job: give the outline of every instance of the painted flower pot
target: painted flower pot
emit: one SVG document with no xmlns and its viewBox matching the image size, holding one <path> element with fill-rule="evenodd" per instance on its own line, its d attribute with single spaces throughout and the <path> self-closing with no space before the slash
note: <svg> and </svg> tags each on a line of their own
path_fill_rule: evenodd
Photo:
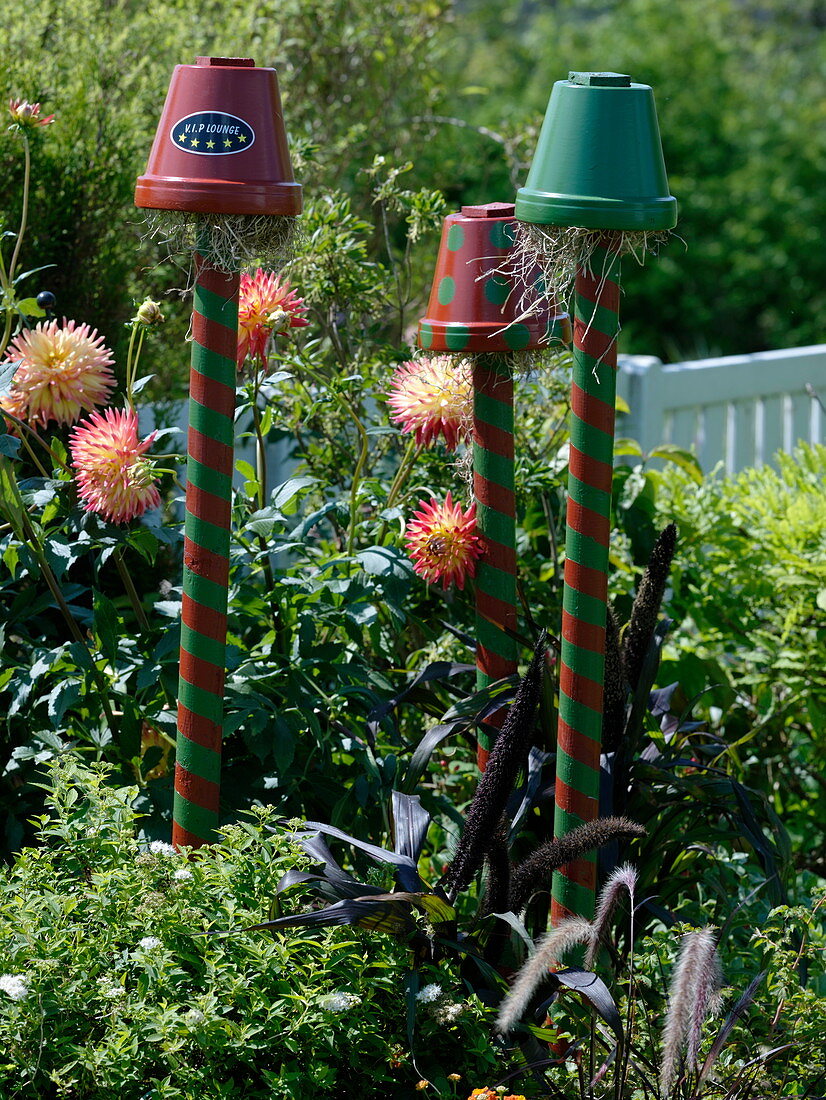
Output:
<svg viewBox="0 0 826 1100">
<path fill-rule="evenodd" d="M 566 342 L 571 338 L 567 314 L 542 298 L 537 287 L 536 302 L 526 302 L 516 278 L 502 271 L 514 245 L 514 204 L 491 203 L 479 206 L 466 206 L 445 219 L 430 297 L 425 317 L 420 321 L 417 342 L 422 349 L 438 352 L 473 353 L 504 353 L 544 347 L 554 341 Z"/>
<path fill-rule="evenodd" d="M 134 204 L 143 208 L 235 215 L 298 215 L 302 209 L 301 186 L 295 182 L 290 160 L 276 72 L 273 68 L 259 68 L 248 58 L 199 57 L 194 65 L 180 65 L 175 68 L 144 176 L 138 177 Z"/>
</svg>

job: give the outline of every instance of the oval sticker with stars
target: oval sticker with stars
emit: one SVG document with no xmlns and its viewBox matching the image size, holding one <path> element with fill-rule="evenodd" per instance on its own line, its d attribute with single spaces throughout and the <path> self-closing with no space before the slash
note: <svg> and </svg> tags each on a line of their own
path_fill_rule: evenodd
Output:
<svg viewBox="0 0 826 1100">
<path fill-rule="evenodd" d="M 239 153 L 251 147 L 255 140 L 255 133 L 251 125 L 239 117 L 220 111 L 202 111 L 184 117 L 174 124 L 170 132 L 170 139 L 176 147 L 190 153 L 209 156 Z"/>
</svg>

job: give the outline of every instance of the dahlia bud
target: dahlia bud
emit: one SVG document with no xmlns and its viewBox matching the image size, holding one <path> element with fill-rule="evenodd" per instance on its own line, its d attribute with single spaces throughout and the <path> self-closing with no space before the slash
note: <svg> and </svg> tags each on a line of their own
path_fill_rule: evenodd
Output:
<svg viewBox="0 0 826 1100">
<path fill-rule="evenodd" d="M 151 327 L 163 323 L 165 319 L 158 303 L 147 297 L 138 309 L 134 321 L 146 327 Z"/>
</svg>

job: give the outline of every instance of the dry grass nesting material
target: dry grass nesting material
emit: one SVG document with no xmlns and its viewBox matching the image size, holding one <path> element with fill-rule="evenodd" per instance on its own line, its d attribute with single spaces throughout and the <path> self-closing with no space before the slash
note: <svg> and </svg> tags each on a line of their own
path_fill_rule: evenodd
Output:
<svg viewBox="0 0 826 1100">
<path fill-rule="evenodd" d="M 597 249 L 606 246 L 621 257 L 631 256 L 642 266 L 647 254 L 655 254 L 671 235 L 669 231 L 609 231 L 547 225 L 543 226 L 517 221 L 514 246 L 501 273 L 511 277 L 521 289 L 520 308 L 525 315 L 538 312 L 545 300 L 553 300 L 571 311 L 571 297 L 577 269 L 582 268 L 592 276 L 607 278 L 608 270 L 593 271 L 592 260 Z M 541 289 L 537 298 L 538 281 Z"/>
<path fill-rule="evenodd" d="M 145 210 L 147 229 L 144 238 L 168 245 L 170 255 L 182 253 L 192 254 L 196 250 L 207 256 L 214 266 L 228 272 L 234 272 L 247 267 L 260 266 L 270 270 L 279 271 L 294 257 L 298 234 L 297 219 L 291 216 L 207 214 L 167 210 Z"/>
</svg>

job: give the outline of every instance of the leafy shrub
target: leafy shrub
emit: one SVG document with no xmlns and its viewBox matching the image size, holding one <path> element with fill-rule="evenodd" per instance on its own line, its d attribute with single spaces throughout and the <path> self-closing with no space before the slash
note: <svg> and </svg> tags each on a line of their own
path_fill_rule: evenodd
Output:
<svg viewBox="0 0 826 1100">
<path fill-rule="evenodd" d="M 134 789 L 112 787 L 104 768 L 86 768 L 70 753 L 50 766 L 47 813 L 39 817 L 38 846 L 25 849 L 0 885 L 0 1089 L 4 1097 L 140 1098 L 313 1097 L 345 1095 L 359 1073 L 359 1096 L 405 1096 L 423 1075 L 436 1078 L 493 1066 L 481 1005 L 464 988 L 456 971 L 421 969 L 422 985 L 441 983 L 440 1005 L 456 1004 L 448 1024 L 421 999 L 415 1055 L 411 1054 L 405 993 L 406 951 L 389 938 L 377 941 L 351 929 L 335 929 L 310 938 L 301 934 L 271 936 L 257 931 L 205 936 L 258 922 L 265 916 L 283 873 L 308 865 L 285 829 L 265 827 L 274 819 L 265 809 L 223 832 L 221 841 L 189 860 L 160 841 L 142 848 L 135 839 Z"/>
<path fill-rule="evenodd" d="M 656 497 L 656 513 L 677 523 L 680 533 L 680 550 L 665 608 L 676 624 L 664 654 L 662 678 L 679 681 L 688 699 L 709 689 L 699 708 L 713 719 L 712 725 L 736 756 L 736 767 L 768 795 L 776 812 L 782 814 L 798 849 L 798 866 L 822 875 L 826 869 L 820 843 L 824 822 L 817 806 L 826 756 L 826 683 L 822 673 L 826 659 L 826 447 L 799 446 L 792 455 L 777 453 L 776 466 L 744 471 L 734 478 L 707 478 L 700 484 L 675 467 L 662 474 Z"/>
</svg>

